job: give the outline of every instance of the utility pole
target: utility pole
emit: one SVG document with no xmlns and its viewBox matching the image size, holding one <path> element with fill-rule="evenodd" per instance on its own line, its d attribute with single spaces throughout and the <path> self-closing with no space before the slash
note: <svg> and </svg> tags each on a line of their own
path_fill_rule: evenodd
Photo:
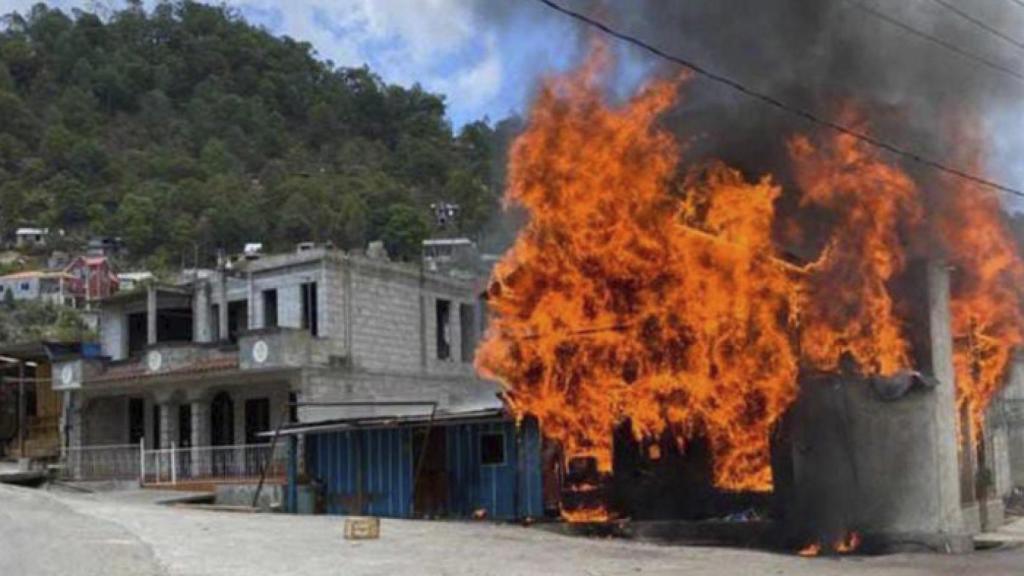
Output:
<svg viewBox="0 0 1024 576">
<path fill-rule="evenodd" d="M 17 423 L 18 427 L 19 457 L 25 458 L 25 401 L 24 386 L 25 382 L 24 367 L 24 360 L 18 363 L 18 390 Z"/>
</svg>

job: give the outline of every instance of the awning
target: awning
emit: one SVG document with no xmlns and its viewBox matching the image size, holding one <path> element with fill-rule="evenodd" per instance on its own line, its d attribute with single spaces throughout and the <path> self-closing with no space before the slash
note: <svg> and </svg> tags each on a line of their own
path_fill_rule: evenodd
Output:
<svg viewBox="0 0 1024 576">
<path fill-rule="evenodd" d="M 47 361 L 69 355 L 74 355 L 81 352 L 81 342 L 34 341 L 0 345 L 0 356 L 16 359 L 20 361 Z"/>
<path fill-rule="evenodd" d="M 279 433 L 281 436 L 312 433 L 317 433 L 364 429 L 375 429 L 420 426 L 431 424 L 449 424 L 491 421 L 504 421 L 510 418 L 503 408 L 492 408 L 480 410 L 451 412 L 447 411 L 429 414 L 353 417 L 306 423 L 294 423 L 282 427 Z M 274 437 L 275 431 L 269 431 L 258 434 L 263 437 Z"/>
</svg>

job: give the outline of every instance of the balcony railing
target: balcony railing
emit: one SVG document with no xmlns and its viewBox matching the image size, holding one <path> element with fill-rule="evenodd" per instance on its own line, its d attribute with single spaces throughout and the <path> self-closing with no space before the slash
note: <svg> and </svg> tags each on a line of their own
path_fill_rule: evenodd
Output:
<svg viewBox="0 0 1024 576">
<path fill-rule="evenodd" d="M 78 447 L 66 449 L 64 473 L 67 479 L 88 481 L 101 480 L 131 480 L 140 478 L 140 444 L 127 444 L 125 445 L 103 445 Z"/>
<path fill-rule="evenodd" d="M 140 484 L 155 485 L 172 485 L 184 482 L 207 482 L 257 480 L 265 472 L 267 478 L 281 478 L 286 474 L 287 448 L 284 444 L 278 444 L 272 448 L 270 444 L 253 445 L 212 446 L 157 449 L 144 449 L 139 445 L 93 446 L 69 449 L 66 454 L 65 476 L 75 480 L 138 480 Z"/>
</svg>

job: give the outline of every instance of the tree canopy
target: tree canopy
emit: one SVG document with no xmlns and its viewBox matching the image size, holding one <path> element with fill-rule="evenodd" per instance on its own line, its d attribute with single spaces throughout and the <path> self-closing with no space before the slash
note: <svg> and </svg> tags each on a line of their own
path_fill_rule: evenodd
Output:
<svg viewBox="0 0 1024 576">
<path fill-rule="evenodd" d="M 29 224 L 64 229 L 73 238 L 101 235 L 122 236 L 133 259 L 157 267 L 191 264 L 196 253 L 207 264 L 218 248 L 237 252 L 246 241 L 284 250 L 296 241 L 331 241 L 342 248 L 361 248 L 371 239 L 382 239 L 394 256 L 413 258 L 420 240 L 435 230 L 428 206 L 438 201 L 457 202 L 462 208 L 450 233 L 477 237 L 496 211 L 504 173 L 499 157 L 517 122 L 471 122 L 456 133 L 446 117 L 444 97 L 423 90 L 387 84 L 367 68 L 341 68 L 318 58 L 311 45 L 255 28 L 230 9 L 182 1 L 160 3 L 148 13 L 137 0 L 104 18 L 82 9 L 68 13 L 39 4 L 26 13 L 3 15 L 0 35 L 0 234 L 7 235 L 17 226 Z"/>
</svg>

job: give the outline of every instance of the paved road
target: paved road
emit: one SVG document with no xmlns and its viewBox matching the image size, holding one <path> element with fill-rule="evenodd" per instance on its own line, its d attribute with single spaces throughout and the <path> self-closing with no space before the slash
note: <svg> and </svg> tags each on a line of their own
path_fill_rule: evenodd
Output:
<svg viewBox="0 0 1024 576">
<path fill-rule="evenodd" d="M 166 573 L 157 562 L 151 549 L 137 537 L 115 523 L 76 513 L 58 499 L 39 491 L 0 484 L 0 575 L 54 576 L 78 576 L 161 575 Z"/>
<path fill-rule="evenodd" d="M 901 555 L 874 558 L 808 559 L 763 552 L 725 549 L 660 546 L 623 541 L 572 538 L 526 528 L 479 523 L 384 521 L 379 541 L 349 542 L 341 539 L 342 523 L 339 518 L 227 513 L 163 507 L 145 503 L 136 497 L 67 495 L 0 487 L 0 575 L 33 575 L 40 574 L 126 576 L 158 574 L 190 576 L 387 575 L 398 574 L 472 576 L 552 575 L 595 576 L 618 575 L 833 575 L 862 574 L 882 576 L 985 574 L 995 576 L 1024 574 L 1024 548 L 1012 548 L 963 556 Z"/>
</svg>

